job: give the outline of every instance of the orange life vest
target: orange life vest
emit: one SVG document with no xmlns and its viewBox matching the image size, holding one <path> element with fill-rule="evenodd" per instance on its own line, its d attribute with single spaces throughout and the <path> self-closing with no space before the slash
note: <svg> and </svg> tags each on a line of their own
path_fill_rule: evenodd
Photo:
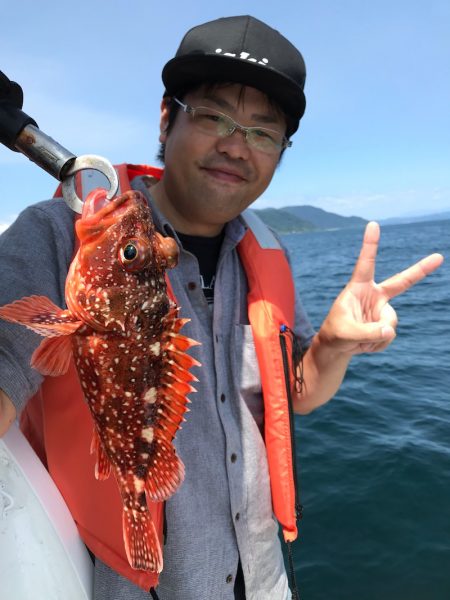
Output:
<svg viewBox="0 0 450 600">
<path fill-rule="evenodd" d="M 95 456 L 90 454 L 93 424 L 73 362 L 64 376 L 45 378 L 38 392 L 27 404 L 21 416 L 21 428 L 48 469 L 65 500 L 83 540 L 91 551 L 114 570 L 146 590 L 157 585 L 158 574 L 134 570 L 129 565 L 125 554 L 122 530 L 122 503 L 114 476 L 100 482 L 95 479 Z M 294 454 L 293 450 L 291 394 L 293 366 L 289 363 L 292 355 L 292 338 L 289 331 L 294 325 L 295 291 L 289 264 L 276 239 L 253 213 L 245 211 L 244 216 L 249 228 L 237 249 L 249 282 L 248 309 L 261 376 L 265 411 L 265 441 L 268 459 L 274 513 L 282 527 L 285 541 L 293 541 L 297 536 L 297 510 Z M 122 192 L 130 188 L 130 181 L 137 175 L 148 175 L 160 179 L 163 170 L 145 166 L 122 165 L 117 168 Z M 163 503 L 155 503 L 149 507 L 163 548 Z M 173 296 L 169 283 L 169 293 Z"/>
</svg>

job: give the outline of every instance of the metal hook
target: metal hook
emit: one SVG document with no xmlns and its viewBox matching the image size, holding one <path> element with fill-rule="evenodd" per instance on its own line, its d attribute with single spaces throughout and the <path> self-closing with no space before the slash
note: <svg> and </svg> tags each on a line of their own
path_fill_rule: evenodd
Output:
<svg viewBox="0 0 450 600">
<path fill-rule="evenodd" d="M 77 213 L 81 213 L 83 208 L 83 202 L 76 193 L 75 177 L 78 172 L 82 170 L 96 170 L 103 174 L 109 180 L 110 188 L 106 196 L 107 200 L 111 200 L 117 192 L 119 187 L 119 183 L 118 176 L 113 166 L 109 161 L 102 157 L 94 155 L 83 155 L 76 158 L 68 170 L 62 182 L 62 191 L 64 200 L 69 207 Z"/>
</svg>

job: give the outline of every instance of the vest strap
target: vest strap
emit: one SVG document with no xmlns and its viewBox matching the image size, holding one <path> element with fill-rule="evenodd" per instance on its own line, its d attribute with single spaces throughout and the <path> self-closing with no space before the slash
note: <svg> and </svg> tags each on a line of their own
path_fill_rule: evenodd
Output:
<svg viewBox="0 0 450 600">
<path fill-rule="evenodd" d="M 269 249 L 282 250 L 280 243 L 272 232 L 268 227 L 253 210 L 247 209 L 240 215 L 244 223 L 253 233 L 259 245 L 263 249 Z"/>
</svg>

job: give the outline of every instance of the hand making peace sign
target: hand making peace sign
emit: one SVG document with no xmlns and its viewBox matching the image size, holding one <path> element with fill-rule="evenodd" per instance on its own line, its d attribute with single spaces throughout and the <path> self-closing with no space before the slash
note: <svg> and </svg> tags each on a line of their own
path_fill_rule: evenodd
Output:
<svg viewBox="0 0 450 600">
<path fill-rule="evenodd" d="M 333 304 L 318 334 L 322 342 L 340 352 L 349 356 L 365 352 L 376 352 L 384 349 L 392 342 L 396 335 L 397 317 L 395 311 L 389 303 L 390 299 L 402 293 L 438 268 L 444 260 L 441 254 L 431 254 L 403 271 L 377 284 L 374 280 L 376 258 L 380 234 L 380 229 L 378 223 L 370 222 L 366 228 L 360 253 L 350 280 Z"/>
</svg>

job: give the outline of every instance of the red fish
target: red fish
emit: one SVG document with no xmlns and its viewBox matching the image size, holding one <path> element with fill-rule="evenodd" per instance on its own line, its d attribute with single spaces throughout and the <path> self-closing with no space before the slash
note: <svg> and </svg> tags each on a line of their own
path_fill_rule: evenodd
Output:
<svg viewBox="0 0 450 600">
<path fill-rule="evenodd" d="M 140 192 L 128 192 L 106 203 L 104 191 L 92 192 L 85 203 L 82 216 L 75 225 L 80 245 L 67 276 L 65 293 L 67 309 L 63 311 L 44 296 L 30 296 L 0 308 L 0 318 L 23 324 L 45 337 L 32 356 L 31 365 L 45 375 L 60 375 L 66 372 L 73 356 L 84 394 L 94 420 L 94 431 L 91 452 L 95 451 L 97 459 L 95 474 L 98 480 L 106 479 L 112 471 L 116 478 L 123 503 L 123 530 L 126 553 L 132 568 L 161 572 L 163 564 L 161 548 L 146 502 L 164 501 L 176 491 L 184 476 L 184 466 L 175 451 L 172 441 L 187 409 L 187 394 L 195 390 L 189 382 L 197 380 L 188 370 L 199 363 L 185 352 L 196 343 L 178 332 L 187 320 L 176 317 L 179 311 L 167 294 L 164 269 L 175 267 L 178 257 L 178 246 L 172 238 L 165 238 L 155 231 L 147 203 Z"/>
</svg>

